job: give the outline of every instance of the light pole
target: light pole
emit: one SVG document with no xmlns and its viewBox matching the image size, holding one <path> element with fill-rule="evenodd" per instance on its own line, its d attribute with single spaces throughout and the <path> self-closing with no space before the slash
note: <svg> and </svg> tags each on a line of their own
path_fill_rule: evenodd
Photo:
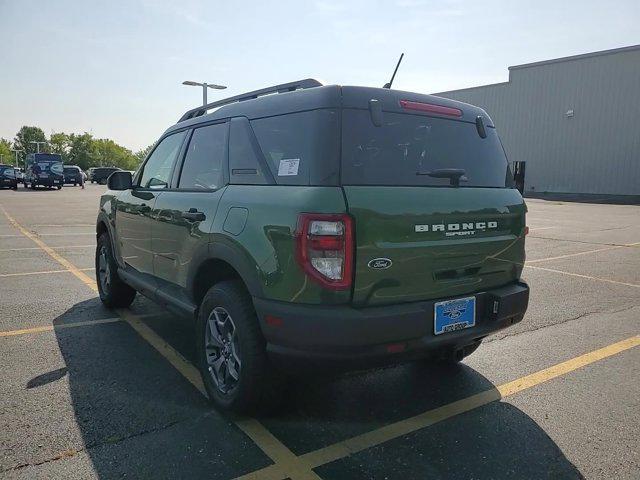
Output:
<svg viewBox="0 0 640 480">
<path fill-rule="evenodd" d="M 207 88 L 210 88 L 218 90 L 226 89 L 227 87 L 225 86 L 213 84 L 195 82 L 193 81 L 185 81 L 181 84 L 189 86 L 201 86 L 203 90 L 203 106 L 207 105 Z"/>
<path fill-rule="evenodd" d="M 48 142 L 44 141 L 30 141 L 29 143 L 38 145 L 37 146 L 37 152 L 35 153 L 40 153 L 40 146 L 41 144 L 45 144 Z"/>
<path fill-rule="evenodd" d="M 10 150 L 15 153 L 15 166 L 18 167 L 19 167 L 18 151 L 19 152 L 23 151 L 25 150 L 14 149 Z"/>
</svg>

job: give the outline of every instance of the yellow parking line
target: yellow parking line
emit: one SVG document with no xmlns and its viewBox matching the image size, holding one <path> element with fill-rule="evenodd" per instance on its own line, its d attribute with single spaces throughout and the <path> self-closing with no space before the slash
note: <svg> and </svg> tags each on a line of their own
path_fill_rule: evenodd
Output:
<svg viewBox="0 0 640 480">
<path fill-rule="evenodd" d="M 18 248 L 14 248 L 0 249 L 0 252 L 11 252 L 35 250 L 41 250 L 41 247 L 22 247 Z M 72 248 L 84 248 L 95 247 L 95 244 L 91 244 L 87 245 L 76 245 L 60 246 L 50 247 L 54 250 L 58 250 Z"/>
<path fill-rule="evenodd" d="M 640 288 L 640 284 L 636 284 L 624 282 L 598 277 L 580 274 L 568 272 L 560 270 L 542 267 L 526 265 L 524 267 L 539 270 L 571 276 L 597 281 L 615 284 L 633 287 Z"/>
<path fill-rule="evenodd" d="M 639 243 L 635 243 L 620 245 L 613 246 L 580 252 L 569 254 L 563 255 L 532 260 L 527 260 L 526 263 L 528 264 L 561 259 L 599 252 L 613 250 L 623 248 L 634 247 L 640 245 L 640 241 Z"/>
<path fill-rule="evenodd" d="M 55 260 L 62 265 L 74 275 L 88 286 L 95 292 L 97 292 L 97 286 L 95 281 L 90 277 L 80 270 L 74 265 L 56 252 L 35 235 L 30 232 L 17 222 L 6 210 L 1 204 L 0 208 L 11 224 L 16 228 L 25 236 L 31 240 Z"/>
<path fill-rule="evenodd" d="M 62 227 L 66 228 L 67 227 L 93 227 L 96 225 L 88 224 L 34 224 L 31 226 L 36 227 Z"/>
<path fill-rule="evenodd" d="M 310 469 L 347 457 L 361 451 L 414 432 L 445 420 L 531 388 L 566 374 L 640 345 L 640 336 L 635 336 L 574 358 L 496 387 L 411 417 L 308 453 L 298 457 L 297 462 L 303 462 Z M 280 475 L 280 467 L 273 465 L 238 478 L 244 479 L 264 478 L 281 479 L 287 475 Z"/>
<path fill-rule="evenodd" d="M 488 390 L 409 418 L 308 453 L 300 456 L 295 455 L 258 421 L 254 419 L 239 419 L 234 422 L 274 461 L 274 465 L 250 473 L 240 478 L 265 478 L 302 480 L 319 478 L 312 469 L 413 432 L 460 414 L 533 387 L 603 359 L 640 345 L 640 336 L 635 336 L 628 339 L 588 353 Z M 125 310 L 119 310 L 119 315 L 162 355 L 191 383 L 204 395 L 202 380 L 197 369 L 150 328 L 136 317 Z M 13 225 L 93 290 L 97 291 L 96 282 L 20 225 L 0 206 L 6 216 Z M 609 280 L 557 271 L 559 273 L 605 281 Z M 533 266 L 529 268 L 555 271 Z M 609 281 L 639 287 L 638 285 Z"/>
<path fill-rule="evenodd" d="M 29 334 L 44 332 L 77 327 L 119 322 L 123 320 L 119 318 L 111 318 L 87 321 L 77 322 L 55 325 L 48 325 L 30 328 L 7 331 L 0 331 L 0 337 L 5 337 Z"/>
<path fill-rule="evenodd" d="M 259 422 L 253 419 L 249 422 L 240 419 L 235 422 L 274 462 L 280 462 L 284 471 L 290 472 L 289 477 L 293 480 L 317 480 L 319 477 L 308 469 L 297 465 L 297 457 L 283 444 L 278 440 Z M 136 316 L 132 315 L 126 310 L 120 309 L 118 313 L 121 319 L 125 321 L 144 339 L 152 346 L 194 386 L 206 397 L 206 392 L 199 371 L 178 352 Z M 11 224 L 82 281 L 94 291 L 97 292 L 97 286 L 95 281 L 82 272 L 73 264 L 58 254 L 41 240 L 23 227 L 0 205 L 0 208 Z"/>
<path fill-rule="evenodd" d="M 46 271 L 26 272 L 18 273 L 0 274 L 0 277 L 15 277 L 19 276 L 40 275 L 47 274 L 68 273 L 72 273 L 66 269 L 64 270 L 52 270 Z M 87 268 L 77 269 L 80 271 L 89 271 L 95 268 L 91 267 Z"/>
<path fill-rule="evenodd" d="M 118 312 L 122 320 L 126 322 L 145 340 L 153 347 L 201 393 L 206 397 L 206 392 L 199 372 L 195 366 L 188 361 L 152 329 L 139 319 L 141 318 L 123 309 L 119 309 Z"/>
</svg>

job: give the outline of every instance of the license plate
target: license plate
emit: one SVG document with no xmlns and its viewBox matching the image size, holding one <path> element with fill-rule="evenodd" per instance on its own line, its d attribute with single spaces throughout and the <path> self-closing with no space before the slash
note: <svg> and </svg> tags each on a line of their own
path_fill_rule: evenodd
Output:
<svg viewBox="0 0 640 480">
<path fill-rule="evenodd" d="M 460 330 L 475 326 L 475 297 L 466 297 L 457 299 L 439 302 L 435 303 L 434 308 L 434 334 L 437 335 L 444 333 Z"/>
</svg>

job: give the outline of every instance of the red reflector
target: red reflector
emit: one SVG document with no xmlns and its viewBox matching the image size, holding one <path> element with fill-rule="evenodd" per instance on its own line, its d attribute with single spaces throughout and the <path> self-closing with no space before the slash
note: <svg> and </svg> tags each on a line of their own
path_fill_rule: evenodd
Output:
<svg viewBox="0 0 640 480">
<path fill-rule="evenodd" d="M 267 325 L 271 326 L 278 327 L 282 326 L 283 322 L 281 318 L 270 315 L 266 315 L 265 317 L 265 321 Z"/>
<path fill-rule="evenodd" d="M 524 234 L 525 236 L 529 234 L 529 227 L 527 226 L 525 226 L 524 230 Z"/>
<path fill-rule="evenodd" d="M 407 109 L 427 112 L 459 117 L 463 114 L 462 110 L 455 108 L 432 104 L 405 100 L 400 100 L 400 104 L 402 108 Z"/>
<path fill-rule="evenodd" d="M 309 235 L 309 247 L 314 250 L 343 250 L 343 236 L 313 236 Z"/>
<path fill-rule="evenodd" d="M 386 349 L 388 353 L 399 353 L 405 350 L 406 346 L 404 343 L 398 343 L 396 344 L 391 344 L 387 345 Z"/>
</svg>

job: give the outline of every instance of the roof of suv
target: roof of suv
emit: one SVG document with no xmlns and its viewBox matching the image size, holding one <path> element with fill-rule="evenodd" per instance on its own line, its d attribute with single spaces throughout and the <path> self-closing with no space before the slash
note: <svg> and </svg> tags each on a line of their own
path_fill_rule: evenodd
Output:
<svg viewBox="0 0 640 480">
<path fill-rule="evenodd" d="M 493 126 L 493 122 L 483 109 L 461 102 L 431 95 L 381 88 L 331 85 L 323 86 L 316 82 L 316 86 L 309 86 L 281 93 L 277 85 L 272 91 L 266 89 L 230 98 L 227 104 L 224 100 L 207 104 L 208 109 L 215 108 L 217 104 L 223 104 L 212 113 L 202 114 L 205 108 L 191 110 L 184 115 L 177 124 L 167 129 L 166 133 L 209 122 L 232 117 L 243 116 L 252 119 L 322 108 L 345 108 L 368 109 L 370 100 L 375 99 L 380 102 L 383 111 L 408 113 L 400 104 L 401 100 L 448 107 L 461 110 L 463 114 L 456 119 L 472 122 L 480 115 L 484 117 L 486 125 Z M 268 92 L 268 94 L 250 95 L 257 92 Z M 441 116 L 436 113 L 429 113 L 430 115 Z"/>
</svg>

